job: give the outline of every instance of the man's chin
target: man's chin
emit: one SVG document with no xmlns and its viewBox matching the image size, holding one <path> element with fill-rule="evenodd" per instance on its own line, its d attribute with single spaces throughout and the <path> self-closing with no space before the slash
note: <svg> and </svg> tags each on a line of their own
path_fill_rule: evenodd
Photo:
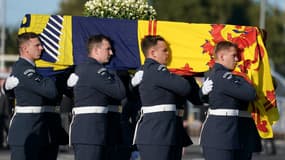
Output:
<svg viewBox="0 0 285 160">
<path fill-rule="evenodd" d="M 42 57 L 40 56 L 38 57 L 36 57 L 35 60 L 38 60 Z"/>
</svg>

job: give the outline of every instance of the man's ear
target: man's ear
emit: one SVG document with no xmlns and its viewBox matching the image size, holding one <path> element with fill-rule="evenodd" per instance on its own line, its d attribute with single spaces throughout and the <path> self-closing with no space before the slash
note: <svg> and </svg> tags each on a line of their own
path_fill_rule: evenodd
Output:
<svg viewBox="0 0 285 160">
<path fill-rule="evenodd" d="M 98 55 L 99 51 L 98 53 L 98 48 L 96 47 L 94 47 L 91 52 L 95 55 Z"/>
<path fill-rule="evenodd" d="M 222 61 L 224 61 L 224 55 L 225 55 L 223 51 L 221 51 L 218 55 L 219 59 Z"/>
<path fill-rule="evenodd" d="M 22 47 L 21 45 L 20 49 L 22 52 L 26 52 L 27 48 L 27 44 L 22 44 Z"/>
<path fill-rule="evenodd" d="M 156 57 L 155 50 L 152 46 L 149 50 L 149 53 L 151 57 Z"/>
<path fill-rule="evenodd" d="M 220 60 L 223 61 L 224 61 L 224 55 L 222 53 L 220 56 Z"/>
</svg>

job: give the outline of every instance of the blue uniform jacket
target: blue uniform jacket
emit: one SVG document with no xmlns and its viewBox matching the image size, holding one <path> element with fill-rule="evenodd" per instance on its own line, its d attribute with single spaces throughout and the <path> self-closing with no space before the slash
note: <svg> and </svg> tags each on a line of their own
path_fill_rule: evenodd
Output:
<svg viewBox="0 0 285 160">
<path fill-rule="evenodd" d="M 235 116 L 222 116 L 208 115 L 204 123 L 201 135 L 201 145 L 205 147 L 211 147 L 221 149 L 240 149 L 250 151 L 260 151 L 261 147 L 260 140 L 256 127 L 252 118 L 246 118 Z M 253 86 L 241 77 L 232 74 L 230 71 L 220 64 L 216 63 L 212 69 L 209 73 L 209 77 L 213 82 L 214 86 L 212 90 L 209 95 L 209 107 L 212 109 L 230 109 L 247 110 L 248 104 L 249 102 L 254 100 L 256 96 L 256 92 Z"/>
<path fill-rule="evenodd" d="M 176 135 L 177 141 L 177 145 L 181 147 L 189 146 L 189 145 L 193 144 L 193 143 L 188 133 L 186 127 L 185 129 L 183 125 L 183 121 L 184 114 L 183 116 L 183 117 L 179 116 L 176 116 L 177 126 L 176 133 L 177 131 L 177 137 Z M 183 109 L 184 111 L 184 113 L 185 115 L 187 111 L 186 107 L 187 103 L 185 98 L 178 97 L 177 99 L 177 103 L 176 105 L 177 109 Z"/>
<path fill-rule="evenodd" d="M 184 78 L 187 80 L 191 87 L 191 91 L 189 95 L 186 96 L 188 97 L 182 97 L 178 96 L 176 105 L 177 109 L 184 109 L 184 114 L 181 118 L 181 116 L 176 116 L 177 118 L 177 140 L 178 144 L 177 145 L 181 147 L 189 146 L 189 145 L 193 144 L 186 127 L 185 129 L 183 125 L 183 120 L 188 118 L 188 114 L 187 101 L 188 100 L 194 105 L 201 105 L 202 103 L 202 102 L 199 95 L 199 89 L 200 89 L 193 76 L 185 76 Z"/>
<path fill-rule="evenodd" d="M 122 100 L 125 96 L 125 89 L 123 84 L 120 79 L 116 74 L 112 74 L 101 64 L 94 59 L 88 58 L 86 62 L 77 66 L 75 71 L 79 78 L 78 82 L 74 88 L 74 95 L 75 107 L 94 106 L 107 106 L 112 99 L 118 100 Z M 94 114 L 85 114 L 75 115 L 73 123 L 71 129 L 71 143 L 76 144 L 91 144 L 106 145 L 107 131 L 107 114 L 92 113 Z"/>
<path fill-rule="evenodd" d="M 45 104 L 44 100 L 48 99 L 52 100 L 56 98 L 57 92 L 55 84 L 53 80 L 49 78 L 45 78 L 40 75 L 35 71 L 35 67 L 29 62 L 23 58 L 19 58 L 19 60 L 14 64 L 13 68 L 12 75 L 16 76 L 19 80 L 19 84 L 14 90 L 16 101 L 16 106 L 23 106 L 21 107 L 30 106 L 42 106 Z M 11 125 L 9 130 L 8 141 L 9 145 L 28 145 L 31 141 L 34 143 L 38 143 L 44 145 L 49 143 L 49 134 L 47 125 L 42 113 L 37 114 L 29 113 L 17 113 L 11 121 Z"/>
<path fill-rule="evenodd" d="M 45 112 L 47 113 L 44 113 L 45 118 L 48 124 L 49 131 L 50 141 L 51 144 L 64 145 L 68 144 L 69 138 L 67 131 L 63 128 L 60 113 Z M 64 71 L 64 72 L 57 74 L 52 78 L 55 79 L 55 82 L 58 93 L 58 95 L 56 99 L 52 101 L 53 100 L 46 99 L 45 104 L 45 105 L 52 106 L 59 106 L 62 100 L 63 96 L 63 95 L 67 96 L 71 98 L 73 93 L 72 88 L 68 88 L 66 83 L 68 78 L 70 74 L 74 72 L 74 68 L 69 68 Z M 62 112 L 62 108 L 60 108 L 61 113 Z"/>
<path fill-rule="evenodd" d="M 146 107 L 151 106 L 163 104 L 176 104 L 177 96 L 185 96 L 189 94 L 190 90 L 190 86 L 188 82 L 183 78 L 174 74 L 170 73 L 164 65 L 161 65 L 152 59 L 146 58 L 143 68 L 144 73 L 139 89 L 142 106 Z M 177 134 L 176 130 L 177 128 L 177 124 L 175 112 L 158 112 L 154 113 L 150 113 L 144 114 L 140 123 L 138 127 L 136 139 L 135 144 L 144 144 L 167 145 L 178 145 L 177 138 L 176 139 Z"/>
<path fill-rule="evenodd" d="M 112 146 L 115 145 L 122 144 L 122 135 L 121 118 L 121 113 L 117 112 L 111 112 L 109 111 L 107 115 L 108 122 L 107 135 L 107 144 Z M 119 101 L 111 100 L 110 105 L 114 105 L 117 106 L 121 105 L 121 102 Z"/>
</svg>

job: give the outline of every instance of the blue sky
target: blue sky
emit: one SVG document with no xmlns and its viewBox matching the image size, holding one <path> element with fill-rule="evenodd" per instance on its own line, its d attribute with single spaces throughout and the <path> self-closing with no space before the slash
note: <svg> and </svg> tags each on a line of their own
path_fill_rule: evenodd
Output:
<svg viewBox="0 0 285 160">
<path fill-rule="evenodd" d="M 274 6 L 276 6 L 285 11 L 285 1 L 283 0 L 268 0 L 266 1 Z"/>
<path fill-rule="evenodd" d="M 10 27 L 18 27 L 20 24 L 22 19 L 26 13 L 41 14 L 52 14 L 57 12 L 55 11 L 58 11 L 61 0 L 6 0 L 6 7 L 7 5 L 6 12 L 6 25 Z M 276 5 L 284 10 L 285 10 L 285 1 L 283 0 L 266 0 L 271 4 Z M 255 0 L 258 1 L 260 0 Z"/>
<path fill-rule="evenodd" d="M 10 27 L 19 27 L 20 24 L 22 19 L 26 13 L 41 14 L 52 14 L 57 12 L 59 8 L 59 3 L 60 5 L 61 0 L 6 0 L 6 25 Z"/>
</svg>

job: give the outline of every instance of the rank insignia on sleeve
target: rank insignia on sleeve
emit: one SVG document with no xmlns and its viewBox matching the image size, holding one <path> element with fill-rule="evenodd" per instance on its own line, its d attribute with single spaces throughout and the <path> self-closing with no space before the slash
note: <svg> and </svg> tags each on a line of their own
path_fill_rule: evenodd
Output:
<svg viewBox="0 0 285 160">
<path fill-rule="evenodd" d="M 35 70 L 33 69 L 29 69 L 25 70 L 23 74 L 30 78 L 31 77 L 35 74 Z"/>
<path fill-rule="evenodd" d="M 227 79 L 231 79 L 232 77 L 232 73 L 230 72 L 226 72 L 225 74 L 224 72 L 223 78 Z"/>
<path fill-rule="evenodd" d="M 36 73 L 37 72 L 33 69 L 29 69 L 25 70 L 23 74 L 29 78 L 30 79 L 32 79 L 38 82 L 40 82 L 42 79 L 43 78 L 40 74 Z"/>
<path fill-rule="evenodd" d="M 167 70 L 166 66 L 161 64 L 162 65 L 159 65 L 157 69 L 159 70 L 157 71 L 166 71 Z"/>
<path fill-rule="evenodd" d="M 107 73 L 107 69 L 105 68 L 101 68 L 96 72 L 100 75 L 105 75 Z"/>
<path fill-rule="evenodd" d="M 112 80 L 113 78 L 112 74 L 109 73 L 107 69 L 103 67 L 104 68 L 100 68 L 97 72 L 98 74 L 102 76 L 107 78 L 108 80 Z"/>
</svg>

